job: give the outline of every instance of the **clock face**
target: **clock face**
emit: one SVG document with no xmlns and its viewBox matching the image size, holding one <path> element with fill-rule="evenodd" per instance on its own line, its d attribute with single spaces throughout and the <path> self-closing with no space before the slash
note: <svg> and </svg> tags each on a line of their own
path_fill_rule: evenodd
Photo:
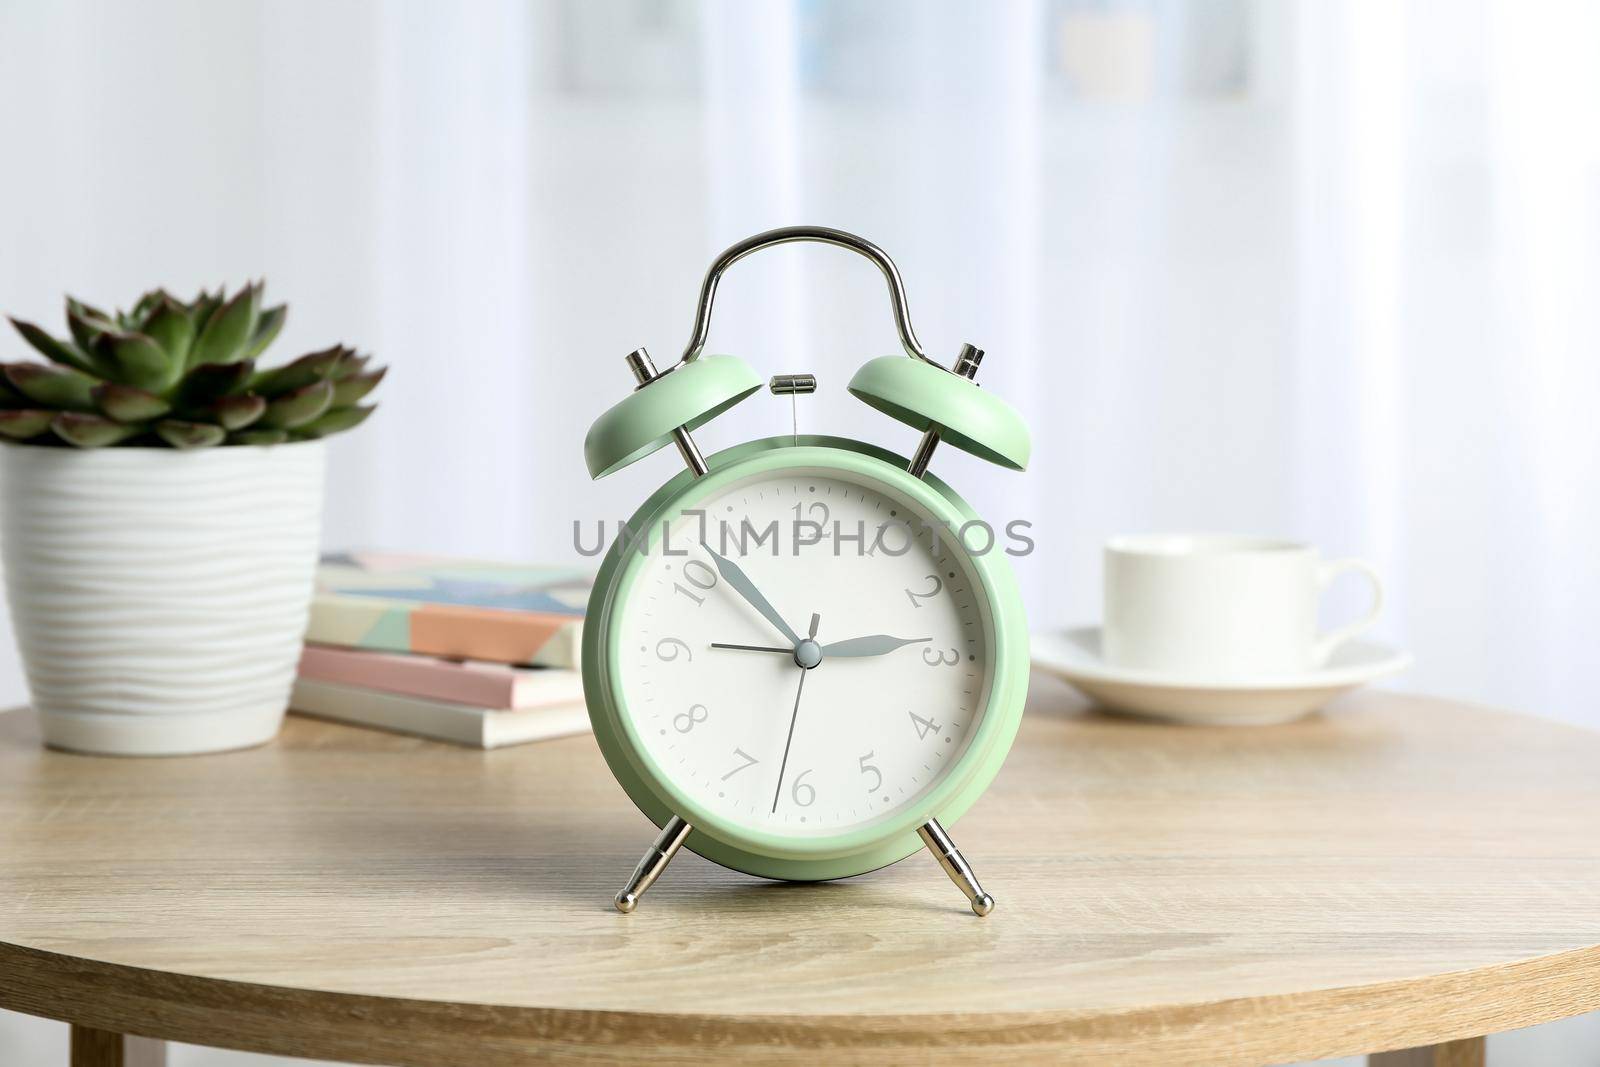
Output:
<svg viewBox="0 0 1600 1067">
<path fill-rule="evenodd" d="M 993 623 L 973 566 L 951 530 L 890 486 L 867 475 L 787 467 L 734 482 L 665 516 L 665 538 L 644 557 L 616 615 L 617 683 L 637 741 L 675 788 L 728 825 L 791 836 L 831 836 L 891 818 L 926 793 L 959 763 L 988 703 L 992 674 Z"/>
</svg>

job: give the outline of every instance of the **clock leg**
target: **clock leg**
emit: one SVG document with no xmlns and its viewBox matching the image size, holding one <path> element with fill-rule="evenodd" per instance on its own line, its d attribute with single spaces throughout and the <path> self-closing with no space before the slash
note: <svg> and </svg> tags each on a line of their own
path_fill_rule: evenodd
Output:
<svg viewBox="0 0 1600 1067">
<path fill-rule="evenodd" d="M 948 876 L 967 897 L 974 913 L 980 917 L 988 915 L 994 908 L 994 899 L 982 889 L 971 867 L 937 819 L 931 819 L 917 830 L 926 846 L 933 854 Z"/>
<path fill-rule="evenodd" d="M 633 912 L 640 898 L 665 869 L 682 845 L 692 828 L 686 821 L 674 815 L 663 826 L 658 836 L 638 864 L 624 889 L 615 896 L 614 903 L 617 910 L 625 914 Z"/>
</svg>

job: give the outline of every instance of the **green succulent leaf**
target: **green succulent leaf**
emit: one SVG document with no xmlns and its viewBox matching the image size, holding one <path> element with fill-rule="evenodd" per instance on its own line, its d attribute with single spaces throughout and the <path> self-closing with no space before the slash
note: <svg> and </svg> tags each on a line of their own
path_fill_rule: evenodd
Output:
<svg viewBox="0 0 1600 1067">
<path fill-rule="evenodd" d="M 91 349 L 94 337 L 103 330 L 113 325 L 110 317 L 103 311 L 82 301 L 77 300 L 69 295 L 65 299 L 67 319 L 75 340 L 79 347 L 86 352 Z"/>
<path fill-rule="evenodd" d="M 339 408 L 351 406 L 371 392 L 381 381 L 386 374 L 388 368 L 384 367 L 368 374 L 360 375 L 336 382 L 333 406 Z"/>
<path fill-rule="evenodd" d="M 332 403 L 334 386 L 331 382 L 319 381 L 290 392 L 270 401 L 262 420 L 262 425 L 270 428 L 291 429 L 308 424 L 324 413 Z"/>
<path fill-rule="evenodd" d="M 95 340 L 105 331 L 118 329 L 114 322 L 99 310 L 68 297 L 66 313 L 67 322 L 75 342 L 80 350 L 89 354 L 93 353 Z"/>
<path fill-rule="evenodd" d="M 371 406 L 332 408 L 312 421 L 295 429 L 294 436 L 302 438 L 320 438 L 351 429 L 365 421 L 375 408 Z"/>
<path fill-rule="evenodd" d="M 143 431 L 145 427 L 137 425 L 126 425 L 98 415 L 75 412 L 61 412 L 55 415 L 49 426 L 57 437 L 79 448 L 97 448 L 115 444 Z"/>
<path fill-rule="evenodd" d="M 261 311 L 255 331 L 247 346 L 247 358 L 253 359 L 258 358 L 277 336 L 287 318 L 287 305 L 282 304 Z"/>
<path fill-rule="evenodd" d="M 257 328 L 260 287 L 247 284 L 230 300 L 210 316 L 189 354 L 188 365 L 221 364 L 237 362 L 247 357 L 246 344 Z"/>
<path fill-rule="evenodd" d="M 106 376 L 125 384 L 148 390 L 164 390 L 173 384 L 181 371 L 181 364 L 175 364 L 160 344 L 150 337 L 142 333 L 105 332 L 96 340 L 95 353 L 98 360 L 107 370 Z"/>
<path fill-rule="evenodd" d="M 346 349 L 342 357 L 329 376 L 336 381 L 346 380 L 363 372 L 371 356 L 358 356 L 354 349 Z"/>
<path fill-rule="evenodd" d="M 227 439 L 227 444 L 244 445 L 271 445 L 283 443 L 289 439 L 288 431 L 280 429 L 258 428 L 253 428 L 230 433 Z"/>
<path fill-rule="evenodd" d="M 221 443 L 227 434 L 222 427 L 212 424 L 170 419 L 164 419 L 155 424 L 155 432 L 165 441 L 174 448 L 183 449 L 210 447 Z"/>
<path fill-rule="evenodd" d="M 215 295 L 209 294 L 202 288 L 188 308 L 193 320 L 197 336 L 203 333 L 210 319 L 221 305 L 224 292 L 221 288 Z"/>
<path fill-rule="evenodd" d="M 94 378 L 69 368 L 43 364 L 23 363 L 8 365 L 5 370 L 6 378 L 14 389 L 35 404 L 56 410 L 91 411 L 94 405 L 91 391 L 96 382 Z"/>
<path fill-rule="evenodd" d="M 15 440 L 24 440 L 40 435 L 49 429 L 52 420 L 57 413 L 53 411 L 30 409 L 0 411 L 0 435 Z"/>
<path fill-rule="evenodd" d="M 255 393 L 224 397 L 217 401 L 207 413 L 210 418 L 229 431 L 242 429 L 256 422 L 266 412 L 268 401 Z"/>
<path fill-rule="evenodd" d="M 53 362 L 92 374 L 97 370 L 92 357 L 73 344 L 57 339 L 36 325 L 11 317 L 10 322 L 30 345 Z"/>
<path fill-rule="evenodd" d="M 5 376 L 6 364 L 0 364 L 0 409 L 17 409 L 30 408 L 34 403 L 10 385 L 9 379 Z"/>
<path fill-rule="evenodd" d="M 341 359 L 344 351 L 339 345 L 328 349 L 303 355 L 287 364 L 259 372 L 252 381 L 250 389 L 272 399 L 328 378 Z"/>
<path fill-rule="evenodd" d="M 146 332 L 145 328 L 151 316 L 163 302 L 172 302 L 167 293 L 161 289 L 148 291 L 142 295 L 126 318 L 130 328 L 139 332 Z"/>
<path fill-rule="evenodd" d="M 144 324 L 143 333 L 153 339 L 166 353 L 171 368 L 179 374 L 186 365 L 188 354 L 195 338 L 195 330 L 189 314 L 183 307 L 170 299 L 165 299 L 152 309 Z"/>
<path fill-rule="evenodd" d="M 142 423 L 162 416 L 170 412 L 170 405 L 160 396 L 142 389 L 116 383 L 103 383 L 92 388 L 92 396 L 97 407 L 102 414 L 120 423 Z"/>
<path fill-rule="evenodd" d="M 207 407 L 218 399 L 242 390 L 253 374 L 254 366 L 252 361 L 247 360 L 238 363 L 226 364 L 208 364 L 196 367 L 187 374 L 179 385 L 176 395 L 177 406 L 186 409 L 195 409 Z"/>
</svg>

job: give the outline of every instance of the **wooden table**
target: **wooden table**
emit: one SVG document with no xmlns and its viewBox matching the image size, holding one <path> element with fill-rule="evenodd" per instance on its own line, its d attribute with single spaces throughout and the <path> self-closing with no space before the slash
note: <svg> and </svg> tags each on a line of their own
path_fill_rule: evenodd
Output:
<svg viewBox="0 0 1600 1067">
<path fill-rule="evenodd" d="M 249 752 L 167 760 L 103 759 L 40 751 L 31 714 L 0 715 L 0 1006 L 73 1023 L 76 1063 L 111 1064 L 161 1050 L 124 1034 L 318 1058 L 415 1065 L 591 1061 L 969 1062 L 974 1058 L 1061 1063 L 1258 1064 L 1424 1046 L 1374 1063 L 1478 1063 L 1484 1035 L 1600 1008 L 1600 734 L 1433 699 L 1370 692 L 1326 715 L 1284 727 L 1197 729 L 1135 723 L 1088 712 L 1061 684 L 1036 678 L 1028 717 L 1006 770 L 956 835 L 999 905 L 979 920 L 927 855 L 848 883 L 802 886 L 760 883 L 683 854 L 632 916 L 616 914 L 609 901 L 653 832 L 611 779 L 589 737 L 486 753 L 292 718 L 278 743 Z"/>
</svg>

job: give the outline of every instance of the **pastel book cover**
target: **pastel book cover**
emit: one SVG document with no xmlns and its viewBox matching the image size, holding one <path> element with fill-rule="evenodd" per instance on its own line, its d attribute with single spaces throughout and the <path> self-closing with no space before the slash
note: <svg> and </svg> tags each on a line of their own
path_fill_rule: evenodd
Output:
<svg viewBox="0 0 1600 1067">
<path fill-rule="evenodd" d="M 414 735 L 486 749 L 569 736 L 590 730 L 587 708 L 583 701 L 521 709 L 484 708 L 381 691 L 300 677 L 293 686 L 290 706 L 297 712 L 344 723 Z"/>
<path fill-rule="evenodd" d="M 476 660 L 457 660 L 423 655 L 385 652 L 309 644 L 303 650 L 298 672 L 301 678 L 348 685 L 387 692 L 491 708 L 522 709 L 579 701 L 583 696 L 581 676 L 576 670 L 545 667 L 522 667 Z"/>
<path fill-rule="evenodd" d="M 306 640 L 318 644 L 515 664 L 575 668 L 579 664 L 582 620 L 593 576 L 580 568 L 491 562 L 372 551 L 354 551 L 325 555 L 319 569 Z"/>
</svg>

